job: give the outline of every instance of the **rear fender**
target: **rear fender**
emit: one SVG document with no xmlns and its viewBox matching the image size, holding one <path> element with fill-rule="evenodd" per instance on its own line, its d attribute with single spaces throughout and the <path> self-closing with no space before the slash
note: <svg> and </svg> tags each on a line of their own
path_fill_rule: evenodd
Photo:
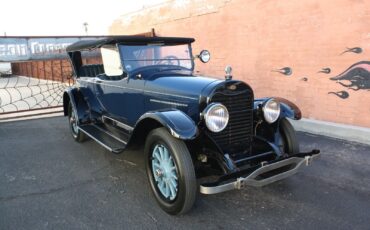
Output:
<svg viewBox="0 0 370 230">
<path fill-rule="evenodd" d="M 89 122 L 88 121 L 90 120 L 88 103 L 84 100 L 84 98 L 82 94 L 77 88 L 73 87 L 68 87 L 65 91 L 63 95 L 63 104 L 64 116 L 68 116 L 68 107 L 70 102 L 72 106 L 72 107 L 76 112 L 77 124 Z"/>
</svg>

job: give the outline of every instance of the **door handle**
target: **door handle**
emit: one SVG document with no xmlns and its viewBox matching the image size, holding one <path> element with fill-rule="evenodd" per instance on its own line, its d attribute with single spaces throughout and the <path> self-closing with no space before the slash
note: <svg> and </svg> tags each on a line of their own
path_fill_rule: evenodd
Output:
<svg viewBox="0 0 370 230">
<path fill-rule="evenodd" d="M 102 81 L 100 80 L 95 80 L 95 83 L 102 83 Z"/>
<path fill-rule="evenodd" d="M 142 79 L 142 75 L 140 73 L 135 76 L 137 78 L 135 79 L 141 80 Z"/>
</svg>

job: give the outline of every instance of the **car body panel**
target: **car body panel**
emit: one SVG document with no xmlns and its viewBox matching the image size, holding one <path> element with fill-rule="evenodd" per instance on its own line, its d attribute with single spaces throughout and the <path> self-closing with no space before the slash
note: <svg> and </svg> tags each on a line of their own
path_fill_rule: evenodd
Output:
<svg viewBox="0 0 370 230">
<path fill-rule="evenodd" d="M 178 110 L 165 110 L 161 111 L 148 112 L 141 116 L 137 123 L 135 127 L 139 126 L 144 120 L 151 119 L 158 121 L 162 126 L 166 127 L 171 134 L 175 137 L 179 139 L 186 140 L 191 140 L 195 138 L 198 134 L 198 130 L 197 126 L 193 120 L 187 115 L 183 112 Z"/>
</svg>

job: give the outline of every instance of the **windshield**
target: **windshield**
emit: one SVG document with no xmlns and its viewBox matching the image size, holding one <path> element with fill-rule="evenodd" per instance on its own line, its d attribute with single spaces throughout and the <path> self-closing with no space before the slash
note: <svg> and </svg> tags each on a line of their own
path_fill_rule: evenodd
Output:
<svg viewBox="0 0 370 230">
<path fill-rule="evenodd" d="M 120 45 L 120 52 L 122 57 L 123 63 L 124 68 L 129 72 L 145 67 L 159 67 L 167 69 L 178 69 L 193 70 L 193 62 L 191 54 L 190 46 L 189 44 L 173 45 L 166 45 L 158 44 L 152 45 Z"/>
</svg>

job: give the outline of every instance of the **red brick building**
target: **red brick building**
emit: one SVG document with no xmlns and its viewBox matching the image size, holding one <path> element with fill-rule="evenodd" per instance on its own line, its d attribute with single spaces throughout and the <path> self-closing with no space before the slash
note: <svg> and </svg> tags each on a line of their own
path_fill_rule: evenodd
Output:
<svg viewBox="0 0 370 230">
<path fill-rule="evenodd" d="M 196 38 L 193 49 L 195 53 L 207 48 L 211 53 L 211 60 L 208 64 L 197 63 L 197 72 L 223 78 L 225 65 L 231 64 L 234 70 L 234 78 L 244 80 L 253 87 L 257 98 L 270 95 L 288 98 L 297 104 L 302 110 L 304 117 L 366 127 L 370 127 L 370 1 L 337 0 L 323 1 L 313 0 L 291 1 L 287 0 L 277 1 L 213 0 L 177 1 L 173 0 L 122 16 L 112 23 L 110 34 L 137 34 L 154 28 L 157 35 L 166 36 L 187 36 Z"/>
</svg>

